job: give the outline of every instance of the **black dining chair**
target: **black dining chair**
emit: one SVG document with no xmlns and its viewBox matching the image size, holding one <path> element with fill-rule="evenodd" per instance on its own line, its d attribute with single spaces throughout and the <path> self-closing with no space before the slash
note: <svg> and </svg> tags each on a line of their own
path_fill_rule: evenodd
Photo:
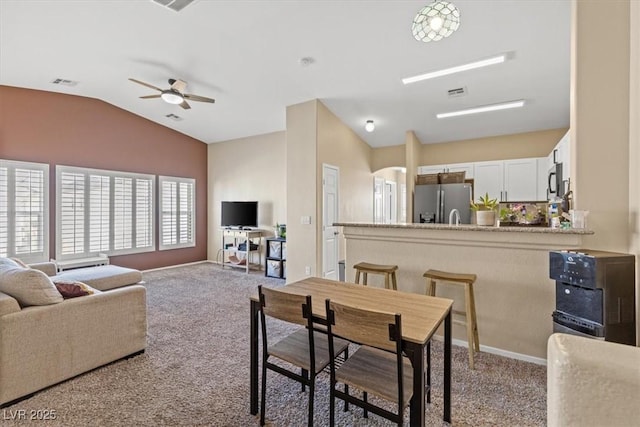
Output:
<svg viewBox="0 0 640 427">
<path fill-rule="evenodd" d="M 326 299 L 327 332 L 329 339 L 330 371 L 330 426 L 335 426 L 335 397 L 363 408 L 366 418 L 369 411 L 396 423 L 402 426 L 404 410 L 411 400 L 413 388 L 413 369 L 408 358 L 404 357 L 402 351 L 402 336 L 401 315 L 397 314 L 366 310 L 334 302 Z M 332 359 L 340 347 L 335 345 L 345 339 L 361 345 L 340 367 Z M 393 412 L 368 402 L 368 393 L 397 404 L 397 411 Z M 348 389 L 341 391 L 335 387 L 340 383 L 353 387 L 362 392 L 362 399 L 349 393 Z"/>
<path fill-rule="evenodd" d="M 309 386 L 308 417 L 308 425 L 313 426 L 313 419 L 315 380 L 316 376 L 330 364 L 328 338 L 326 333 L 315 330 L 313 326 L 311 296 L 297 295 L 259 286 L 260 315 L 261 323 L 263 356 L 262 362 L 261 403 L 260 425 L 265 425 L 266 397 L 266 381 L 268 369 L 302 383 L 302 390 Z M 303 326 L 278 341 L 274 344 L 270 344 L 268 339 L 271 322 L 282 321 Z M 347 357 L 349 341 L 335 339 L 333 343 L 333 355 Z M 272 358 L 287 362 L 301 369 L 298 373 L 271 362 Z"/>
</svg>

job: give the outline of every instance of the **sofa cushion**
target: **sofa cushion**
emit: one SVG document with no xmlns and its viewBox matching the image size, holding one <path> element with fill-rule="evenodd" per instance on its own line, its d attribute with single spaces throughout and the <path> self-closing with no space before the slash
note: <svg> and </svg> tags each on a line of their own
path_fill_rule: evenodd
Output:
<svg viewBox="0 0 640 427">
<path fill-rule="evenodd" d="M 138 270 L 133 269 L 110 264 L 101 266 L 74 269 L 61 272 L 52 279 L 55 280 L 69 280 L 82 282 L 96 289 L 104 291 L 115 288 L 138 283 L 142 281 L 142 273 Z"/>
<path fill-rule="evenodd" d="M 12 258 L 0 257 L 0 267 L 3 266 L 19 267 L 20 265 L 13 259 Z"/>
<path fill-rule="evenodd" d="M 24 268 L 29 268 L 29 265 L 28 265 L 22 261 L 22 260 L 18 258 L 12 257 L 13 258 L 9 258 L 18 264 L 18 266 L 20 266 Z"/>
<path fill-rule="evenodd" d="M 55 285 L 57 289 L 63 297 L 65 299 L 73 298 L 90 295 L 101 291 L 94 289 L 83 283 L 78 281 L 73 281 L 57 279 L 58 280 L 53 280 Z"/>
<path fill-rule="evenodd" d="M 0 291 L 16 299 L 22 307 L 36 305 L 46 305 L 59 303 L 63 301 L 63 297 L 58 291 L 53 283 L 47 275 L 38 270 L 30 269 L 4 264 L 0 266 Z"/>
</svg>

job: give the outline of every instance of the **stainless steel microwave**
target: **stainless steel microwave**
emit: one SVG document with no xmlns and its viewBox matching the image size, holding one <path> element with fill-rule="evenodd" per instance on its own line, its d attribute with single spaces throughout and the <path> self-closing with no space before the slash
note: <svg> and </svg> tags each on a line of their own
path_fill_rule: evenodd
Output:
<svg viewBox="0 0 640 427">
<path fill-rule="evenodd" d="M 556 163 L 548 170 L 548 178 L 547 199 L 558 198 L 562 198 L 564 195 L 563 170 L 562 163 Z"/>
</svg>

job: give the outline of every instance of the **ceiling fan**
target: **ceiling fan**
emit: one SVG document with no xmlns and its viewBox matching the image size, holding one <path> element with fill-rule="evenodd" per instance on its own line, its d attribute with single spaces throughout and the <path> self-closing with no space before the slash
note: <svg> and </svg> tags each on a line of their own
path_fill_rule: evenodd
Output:
<svg viewBox="0 0 640 427">
<path fill-rule="evenodd" d="M 215 103 L 214 99 L 192 94 L 183 93 L 187 85 L 187 82 L 177 79 L 169 79 L 170 88 L 164 90 L 150 84 L 131 78 L 129 80 L 160 92 L 160 94 L 154 95 L 141 96 L 140 99 L 145 99 L 160 98 L 168 103 L 178 105 L 185 109 L 189 109 L 191 108 L 186 100 L 202 102 Z"/>
</svg>

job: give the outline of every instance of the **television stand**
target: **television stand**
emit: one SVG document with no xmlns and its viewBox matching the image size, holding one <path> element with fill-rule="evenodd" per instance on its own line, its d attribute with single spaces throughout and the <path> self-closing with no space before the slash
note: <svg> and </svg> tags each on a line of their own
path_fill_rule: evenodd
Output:
<svg viewBox="0 0 640 427">
<path fill-rule="evenodd" d="M 222 247 L 223 253 L 222 264 L 222 268 L 228 267 L 233 268 L 243 268 L 247 274 L 252 269 L 260 270 L 262 266 L 261 256 L 262 252 L 262 237 L 263 231 L 258 229 L 223 228 L 222 230 Z"/>
</svg>

